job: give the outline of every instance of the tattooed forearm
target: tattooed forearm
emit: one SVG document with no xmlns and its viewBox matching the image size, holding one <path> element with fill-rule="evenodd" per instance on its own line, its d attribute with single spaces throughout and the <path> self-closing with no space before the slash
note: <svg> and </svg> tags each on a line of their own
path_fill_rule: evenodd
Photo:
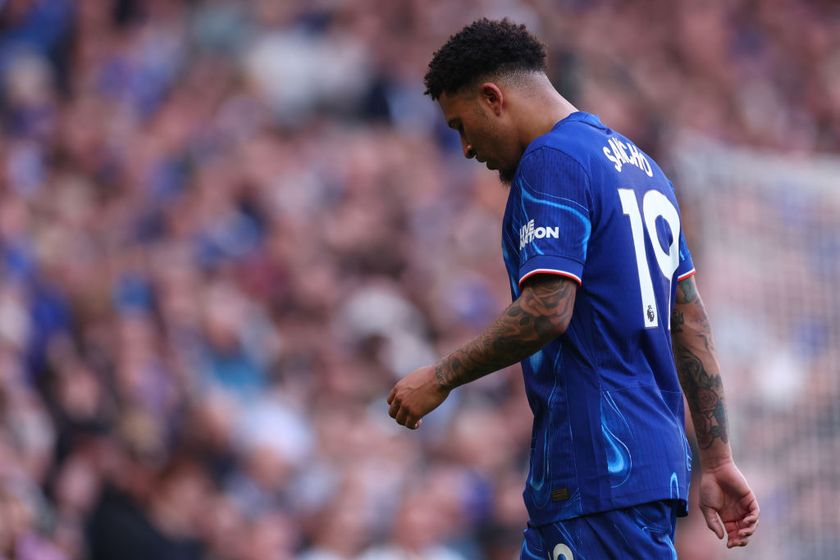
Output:
<svg viewBox="0 0 840 560">
<path fill-rule="evenodd" d="M 534 280 L 526 287 L 519 298 L 511 304 L 499 318 L 478 337 L 441 361 L 436 367 L 436 377 L 443 388 L 452 389 L 524 359 L 564 332 L 571 318 L 577 285 L 567 279 L 548 277 Z"/>
<path fill-rule="evenodd" d="M 674 348 L 680 382 L 689 405 L 698 443 L 701 449 L 707 449 L 713 445 L 717 438 L 724 443 L 728 443 L 728 432 L 722 381 L 719 373 L 709 373 L 705 367 L 701 359 L 685 346 L 678 345 Z"/>
<path fill-rule="evenodd" d="M 699 446 L 703 451 L 711 448 L 717 443 L 728 444 L 728 431 L 722 380 L 713 342 L 710 323 L 693 278 L 680 281 L 677 288 L 677 301 L 671 314 L 671 325 L 675 362 L 682 388 L 688 402 Z M 728 452 L 724 446 L 724 453 Z"/>
</svg>

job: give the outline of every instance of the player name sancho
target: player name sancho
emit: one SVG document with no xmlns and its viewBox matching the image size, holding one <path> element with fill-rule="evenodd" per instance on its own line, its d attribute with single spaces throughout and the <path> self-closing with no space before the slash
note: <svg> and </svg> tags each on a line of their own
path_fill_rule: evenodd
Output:
<svg viewBox="0 0 840 560">
<path fill-rule="evenodd" d="M 610 138 L 608 142 L 608 146 L 603 147 L 603 153 L 614 165 L 616 170 L 620 172 L 625 164 L 631 164 L 643 170 L 649 177 L 653 177 L 653 171 L 650 164 L 642 152 L 633 144 L 629 142 L 625 143 L 615 138 Z"/>
</svg>

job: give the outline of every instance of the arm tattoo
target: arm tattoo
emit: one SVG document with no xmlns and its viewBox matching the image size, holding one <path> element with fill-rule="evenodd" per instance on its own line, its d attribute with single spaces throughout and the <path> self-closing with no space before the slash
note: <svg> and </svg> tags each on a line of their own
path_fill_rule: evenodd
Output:
<svg viewBox="0 0 840 560">
<path fill-rule="evenodd" d="M 680 333 L 683 332 L 683 327 L 685 320 L 684 313 L 676 309 L 672 309 L 671 326 L 671 330 L 672 334 Z"/>
<path fill-rule="evenodd" d="M 677 286 L 676 300 L 678 304 L 693 303 L 699 298 L 698 294 L 693 276 L 679 282 Z"/>
<path fill-rule="evenodd" d="M 708 449 L 719 438 L 723 443 L 728 443 L 728 431 L 721 375 L 708 372 L 702 362 L 687 346 L 677 345 L 676 350 L 677 369 L 679 374 L 680 382 L 689 404 L 699 446 L 703 449 Z"/>
<path fill-rule="evenodd" d="M 714 347 L 710 324 L 700 297 L 693 276 L 677 283 L 676 304 L 672 309 L 671 318 L 671 334 L 675 335 L 683 333 L 686 327 L 686 309 L 691 308 L 689 313 L 696 318 L 692 323 L 690 331 L 699 338 L 706 350 L 714 353 Z"/>
<path fill-rule="evenodd" d="M 671 323 L 675 361 L 681 386 L 688 402 L 699 446 L 703 449 L 709 449 L 718 439 L 724 443 L 728 443 L 728 430 L 722 381 L 718 368 L 709 320 L 693 278 L 689 278 L 679 283 L 677 289 L 677 302 L 672 312 Z"/>
<path fill-rule="evenodd" d="M 566 278 L 547 277 L 534 279 L 527 285 L 518 299 L 512 303 L 496 321 L 475 339 L 451 354 L 436 366 L 435 375 L 442 387 L 449 390 L 515 363 L 531 355 L 565 330 L 571 318 L 577 286 Z"/>
</svg>

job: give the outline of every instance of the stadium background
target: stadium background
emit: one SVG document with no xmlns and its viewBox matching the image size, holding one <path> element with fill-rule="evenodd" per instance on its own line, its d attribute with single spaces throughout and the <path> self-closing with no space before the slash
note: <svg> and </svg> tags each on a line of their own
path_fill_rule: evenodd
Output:
<svg viewBox="0 0 840 560">
<path fill-rule="evenodd" d="M 458 141 L 423 94 L 422 77 L 432 52 L 454 31 L 478 16 L 507 17 L 528 24 L 549 46 L 552 81 L 573 102 L 633 139 L 666 167 L 675 181 L 724 366 L 736 458 L 758 494 L 764 517 L 750 548 L 728 552 L 705 528 L 696 508 L 677 528 L 680 559 L 840 557 L 840 238 L 840 7 L 829 0 L 478 0 L 253 0 L 1 0 L 0 5 L 0 267 L 0 558 L 38 560 L 163 558 L 231 560 L 512 559 L 526 518 L 520 495 L 527 462 L 530 418 L 516 367 L 461 389 L 415 433 L 398 429 L 386 415 L 385 396 L 395 379 L 473 336 L 509 299 L 499 252 L 499 225 L 506 194 L 493 175 L 462 158 Z"/>
</svg>

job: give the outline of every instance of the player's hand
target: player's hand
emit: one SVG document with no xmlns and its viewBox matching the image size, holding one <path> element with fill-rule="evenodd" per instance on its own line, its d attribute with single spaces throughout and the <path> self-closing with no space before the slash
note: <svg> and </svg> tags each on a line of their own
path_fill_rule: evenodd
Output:
<svg viewBox="0 0 840 560">
<path fill-rule="evenodd" d="M 743 546 L 747 545 L 757 526 L 760 512 L 757 500 L 743 475 L 734 464 L 730 462 L 714 469 L 704 470 L 701 475 L 700 486 L 700 507 L 709 528 L 721 539 L 726 535 L 728 548 Z"/>
<path fill-rule="evenodd" d="M 439 383 L 435 374 L 434 366 L 428 366 L 417 369 L 398 382 L 391 391 L 387 400 L 389 407 L 389 414 L 399 424 L 415 430 L 419 427 L 422 417 L 429 413 L 443 402 L 449 394 L 449 390 L 444 389 Z"/>
</svg>

